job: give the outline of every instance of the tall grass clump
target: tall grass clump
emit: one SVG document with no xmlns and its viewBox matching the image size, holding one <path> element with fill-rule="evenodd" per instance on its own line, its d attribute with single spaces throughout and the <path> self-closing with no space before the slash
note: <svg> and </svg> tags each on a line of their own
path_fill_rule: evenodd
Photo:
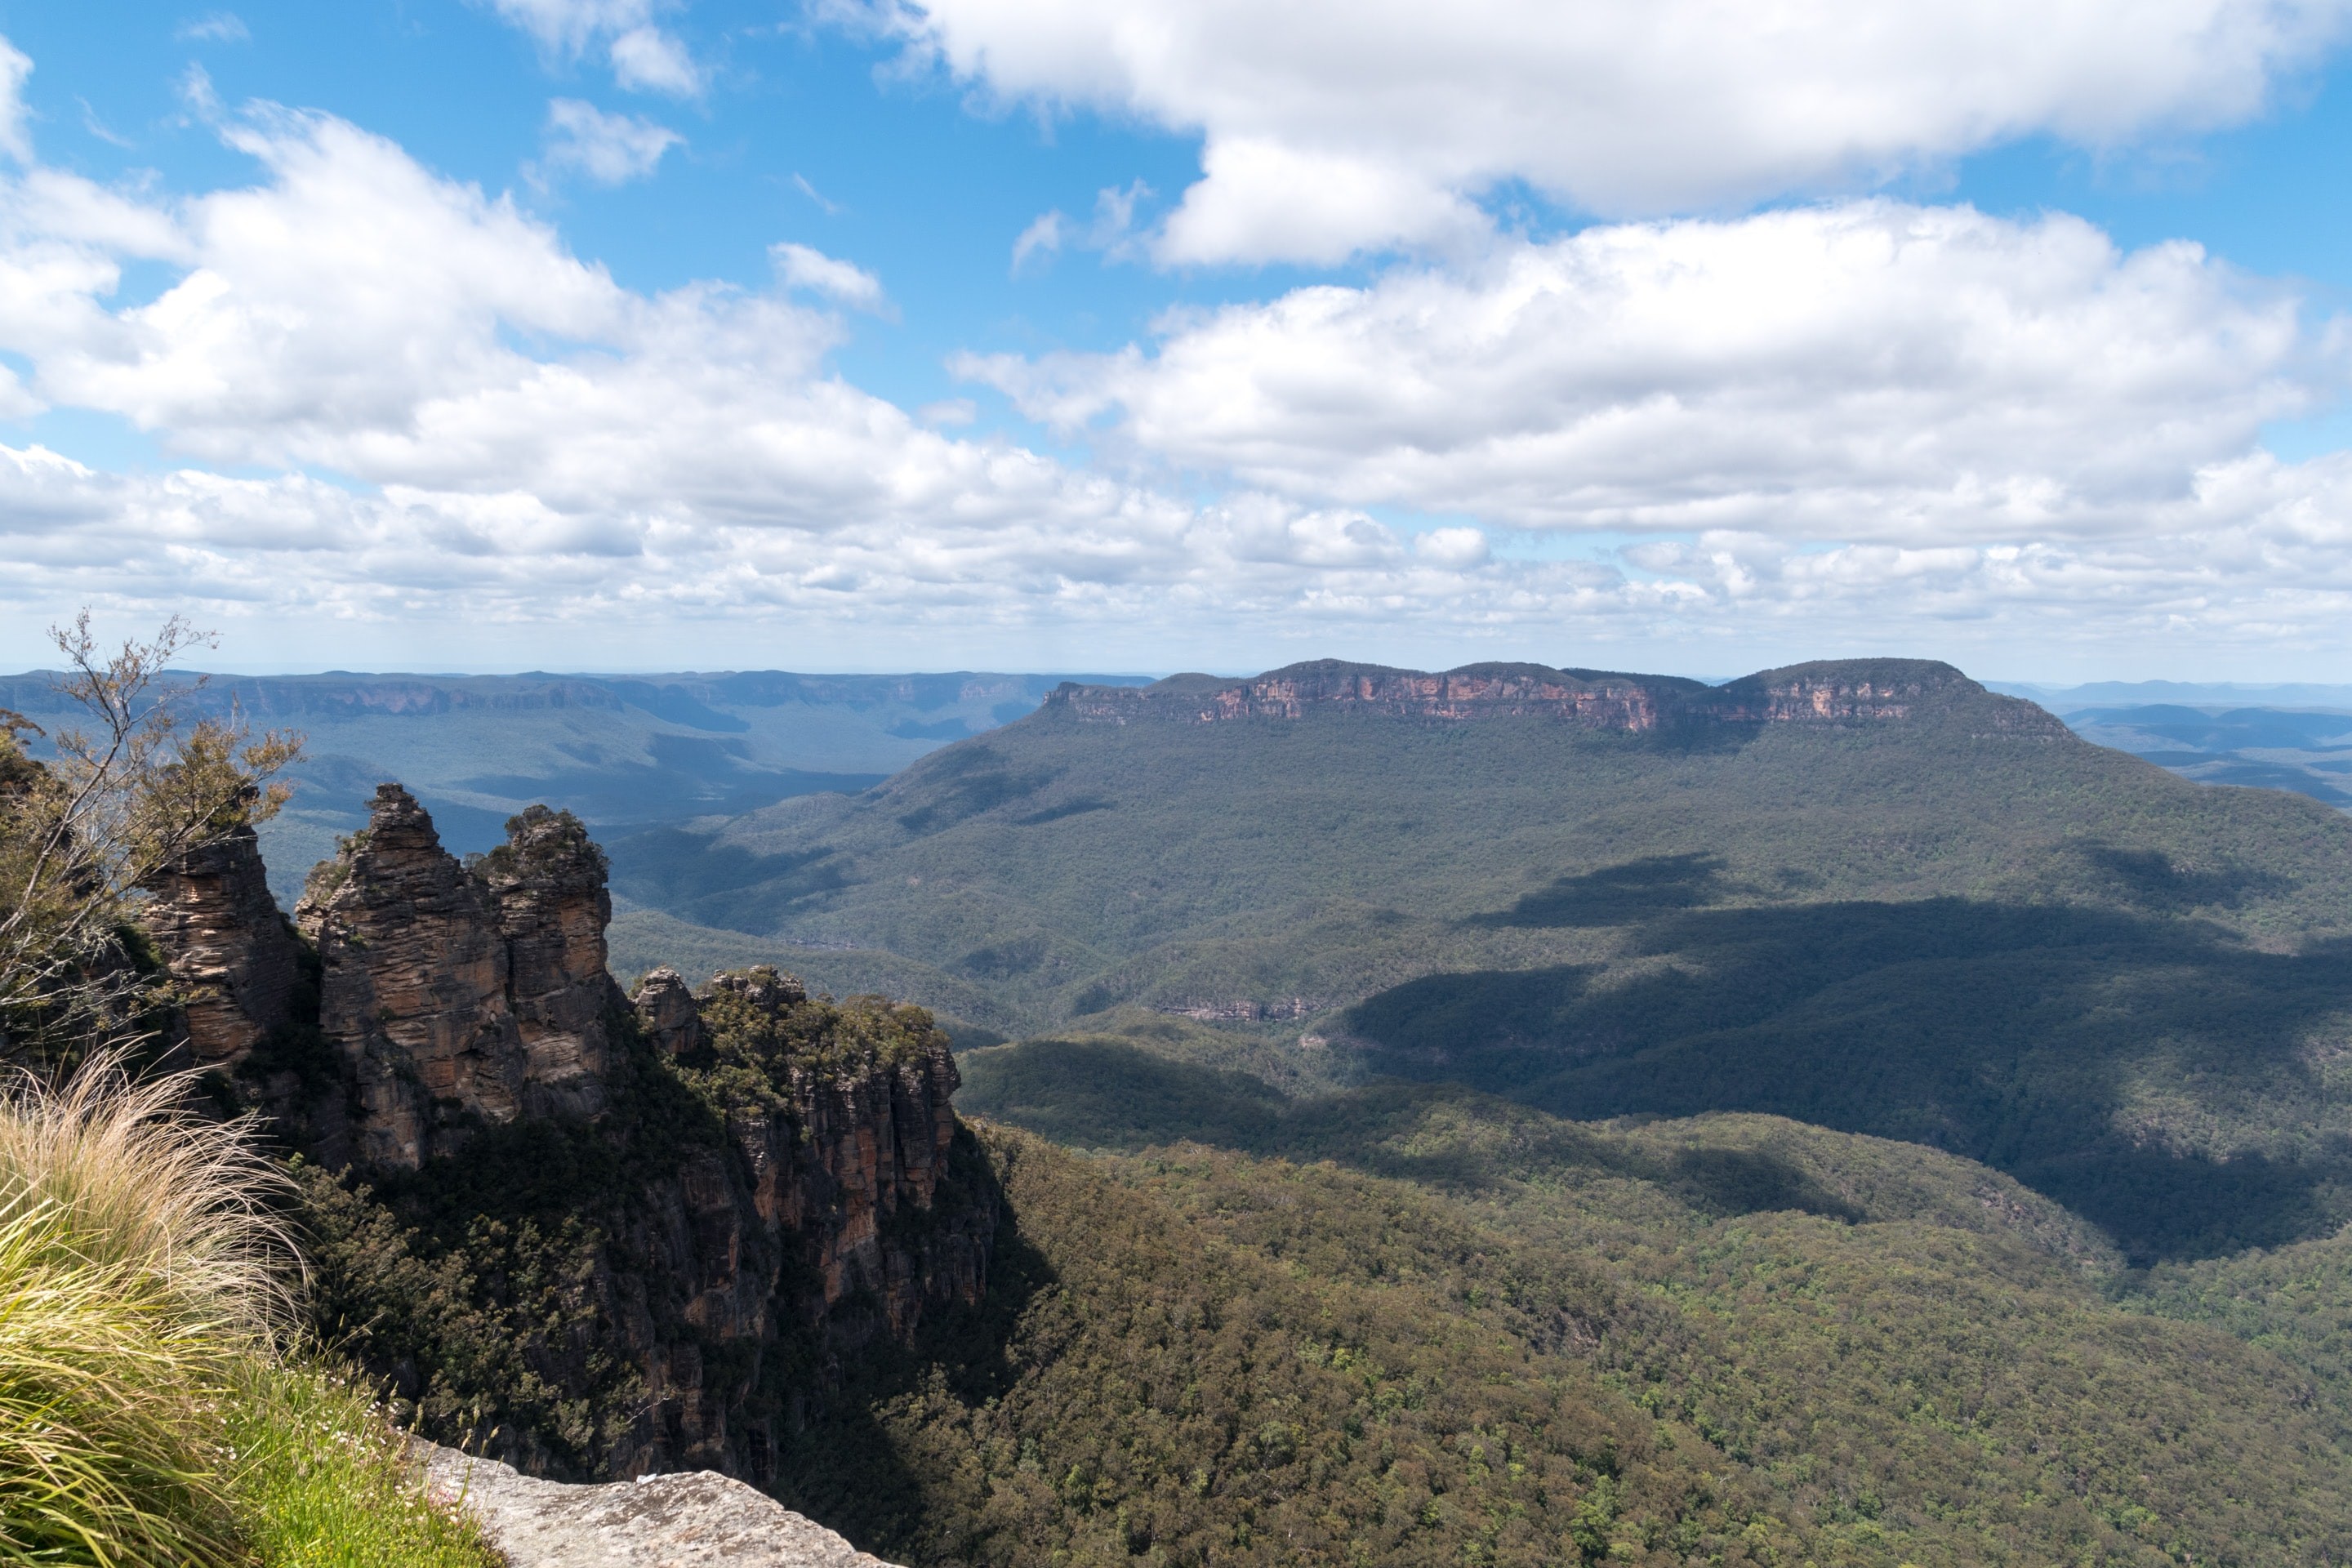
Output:
<svg viewBox="0 0 2352 1568">
<path fill-rule="evenodd" d="M 481 1568 L 490 1562 L 470 1525 L 431 1509 L 394 1432 L 362 1391 L 296 1352 L 292 1289 L 300 1264 L 281 1212 L 289 1180 L 255 1148 L 247 1123 L 212 1121 L 190 1111 L 190 1074 L 134 1078 L 119 1054 L 101 1054 L 62 1081 L 23 1075 L 0 1085 L 0 1563 L 117 1568 Z"/>
<path fill-rule="evenodd" d="M 224 1404 L 242 1366 L 266 1351 L 290 1316 L 288 1282 L 295 1254 L 272 1204 L 285 1179 L 252 1148 L 242 1126 L 207 1121 L 189 1112 L 184 1074 L 134 1079 L 118 1054 L 101 1054 L 62 1082 L 23 1075 L 0 1089 L 0 1563 L 213 1565 L 246 1562 L 227 1483 L 230 1458 L 221 1441 Z"/>
</svg>

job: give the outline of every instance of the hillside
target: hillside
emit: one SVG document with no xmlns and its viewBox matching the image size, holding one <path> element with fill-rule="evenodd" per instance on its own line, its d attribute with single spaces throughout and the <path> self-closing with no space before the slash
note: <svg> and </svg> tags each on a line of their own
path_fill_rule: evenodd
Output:
<svg viewBox="0 0 2352 1568">
<path fill-rule="evenodd" d="M 261 1110 L 296 1147 L 314 1322 L 431 1436 L 562 1476 L 610 1477 L 708 1463 L 749 1479 L 861 1544 L 913 1564 L 1487 1563 L 2328 1563 L 2352 1553 L 2352 1468 L 2322 1333 L 2272 1348 L 2214 1306 L 2193 1268 L 2130 1279 L 2105 1233 L 2000 1173 L 1936 1151 L 1755 1115 L 1580 1124 L 1465 1089 L 1398 1083 L 1292 1098 L 1235 1067 L 1300 1051 L 1190 1020 L 1133 1013 L 1123 1036 L 967 1050 L 968 1109 L 1097 1151 L 1086 1155 L 951 1110 L 960 1068 L 927 1015 L 877 997 L 826 998 L 769 969 L 722 974 L 698 991 L 659 970 L 625 996 L 605 970 L 604 858 L 575 817 L 533 808 L 496 852 L 461 866 L 404 790 L 383 786 L 367 829 L 311 877 L 294 932 L 270 909 L 250 831 L 206 847 L 160 883 L 150 929 L 174 973 L 215 975 L 221 994 L 181 1021 L 222 1097 Z"/>
<path fill-rule="evenodd" d="M 1772 671 L 1727 685 L 1486 666 L 1437 677 L 1323 664 L 1234 683 L 1185 676 L 1142 689 L 1066 688 L 1031 718 L 936 752 L 866 795 L 795 799 L 718 826 L 625 837 L 614 847 L 625 963 L 653 910 L 702 927 L 714 950 L 774 955 L 836 990 L 887 985 L 1001 1038 L 1176 1012 L 1221 1027 L 1259 1076 L 1347 1083 L 1372 1074 L 1462 1081 L 1574 1117 L 1752 1110 L 1937 1146 L 1994 1165 L 2083 1211 L 2141 1258 L 2210 1253 L 2318 1234 L 2346 1221 L 2352 1084 L 2332 1068 L 2352 1022 L 2352 822 L 2315 802 L 2273 792 L 2200 788 L 2136 758 L 2086 743 L 2032 704 L 1990 693 L 1947 666 L 1883 661 Z"/>
<path fill-rule="evenodd" d="M 1007 1133 L 988 1141 L 1020 1238 L 981 1312 L 904 1357 L 864 1362 L 793 1451 L 785 1500 L 916 1563 L 1174 1562 L 1993 1563 L 2334 1561 L 2347 1552 L 2347 1455 L 2278 1358 L 2207 1326 L 2118 1308 L 2100 1294 L 2097 1250 L 2063 1214 L 1979 1167 L 1753 1118 L 1659 1124 L 1630 1137 L 1454 1103 L 1390 1121 L 1352 1169 L 1183 1148 L 1082 1158 Z M 1753 1191 L 1759 1173 L 1810 1191 Z"/>
<path fill-rule="evenodd" d="M 531 803 L 551 802 L 599 826 L 638 826 L 740 813 L 811 792 L 866 789 L 928 752 L 1031 712 L 1061 677 L 954 672 L 921 675 L 822 676 L 755 671 L 621 676 L 534 674 L 488 677 L 346 673 L 262 678 L 175 671 L 158 695 L 203 680 L 190 713 L 237 711 L 257 727 L 296 730 L 308 737 L 307 755 L 289 773 L 295 798 L 261 829 L 278 900 L 290 909 L 307 868 L 333 855 L 336 838 L 364 826 L 367 795 L 383 781 L 404 779 L 434 813 L 443 836 L 458 853 L 487 851 L 502 839 L 504 821 Z M 0 677 L 0 705 L 50 725 L 75 713 L 46 673 Z"/>
</svg>

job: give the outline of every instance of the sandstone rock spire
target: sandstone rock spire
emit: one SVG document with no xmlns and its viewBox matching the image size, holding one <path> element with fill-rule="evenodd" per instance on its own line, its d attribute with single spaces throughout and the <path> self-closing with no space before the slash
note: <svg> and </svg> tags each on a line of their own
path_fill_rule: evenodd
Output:
<svg viewBox="0 0 2352 1568">
<path fill-rule="evenodd" d="M 344 841 L 337 857 L 314 869 L 296 913 L 297 923 L 318 945 L 322 968 L 320 1027 L 343 1054 L 360 1100 L 359 1155 L 372 1164 L 412 1169 L 431 1154 L 456 1147 L 476 1125 L 511 1121 L 521 1111 L 527 1056 L 508 994 L 509 958 L 485 886 L 442 848 L 428 815 L 401 785 L 386 783 L 374 795 L 369 826 Z"/>
<path fill-rule="evenodd" d="M 189 1047 L 200 1065 L 235 1070 L 271 1030 L 289 1021 L 300 962 L 296 939 L 272 900 L 254 829 L 242 822 L 223 836 L 176 856 L 146 887 L 154 899 L 142 918 L 180 984 Z"/>
</svg>

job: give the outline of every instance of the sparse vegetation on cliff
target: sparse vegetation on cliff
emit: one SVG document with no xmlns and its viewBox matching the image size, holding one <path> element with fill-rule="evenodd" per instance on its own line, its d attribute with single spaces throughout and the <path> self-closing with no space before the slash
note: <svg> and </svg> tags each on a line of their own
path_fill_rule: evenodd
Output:
<svg viewBox="0 0 2352 1568">
<path fill-rule="evenodd" d="M 385 1377 L 425 1435 L 572 1479 L 681 1461 L 745 1468 L 768 1449 L 767 1426 L 809 1396 L 826 1360 L 888 1328 L 885 1290 L 937 1291 L 941 1280 L 889 1278 L 927 1258 L 925 1226 L 989 1226 L 994 1198 L 944 1170 L 957 1156 L 933 1145 L 952 1079 L 944 1039 L 925 1012 L 875 997 L 810 998 L 795 979 L 771 969 L 720 975 L 699 997 L 696 1042 L 673 1058 L 625 1013 L 609 1019 L 617 1051 L 599 1119 L 529 1119 L 482 1131 L 460 1151 L 408 1172 L 344 1173 L 299 1166 L 320 1331 Z M 654 1356 L 673 1369 L 666 1387 L 646 1374 Z"/>
<path fill-rule="evenodd" d="M 100 646 L 87 615 L 50 634 L 68 665 L 57 687 L 74 721 L 48 732 L 21 714 L 0 708 L 0 1058 L 59 1062 L 100 1045 L 167 994 L 167 978 L 145 959 L 134 924 L 141 890 L 181 856 L 227 830 L 269 816 L 287 796 L 272 777 L 299 754 L 300 738 L 274 732 L 256 737 L 233 712 L 182 721 L 193 689 L 163 680 L 171 658 L 209 639 L 175 618 L 148 642 L 129 641 L 110 655 Z M 47 743 L 49 760 L 35 762 L 25 744 L 37 736 Z"/>
</svg>

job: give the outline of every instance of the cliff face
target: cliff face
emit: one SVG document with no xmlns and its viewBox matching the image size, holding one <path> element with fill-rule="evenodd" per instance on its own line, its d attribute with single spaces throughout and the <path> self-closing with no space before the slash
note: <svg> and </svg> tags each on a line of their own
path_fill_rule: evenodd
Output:
<svg viewBox="0 0 2352 1568">
<path fill-rule="evenodd" d="M 520 1037 L 524 1108 L 529 1114 L 590 1115 L 604 1106 L 604 1079 L 614 1064 L 611 1019 L 620 994 L 607 973 L 605 931 L 612 918 L 605 858 L 575 818 L 534 805 L 510 824 L 509 842 L 484 858 L 481 868 L 507 957 L 506 998 Z"/>
<path fill-rule="evenodd" d="M 772 1104 L 736 1107 L 728 1117 L 729 1134 L 745 1162 L 751 1208 L 768 1231 L 796 1237 L 801 1259 L 821 1283 L 821 1306 L 828 1311 L 862 1290 L 878 1301 L 894 1332 L 908 1332 L 932 1297 L 977 1300 L 981 1255 L 955 1242 L 928 1267 L 884 1244 L 884 1228 L 903 1212 L 931 1208 L 958 1127 L 950 1100 L 961 1080 L 944 1037 L 911 1009 L 897 1010 L 914 1023 L 887 1047 L 855 1047 L 827 1061 L 796 1047 L 794 1037 L 812 1037 L 825 1028 L 826 1004 L 811 1004 L 797 980 L 760 968 L 716 977 L 699 1005 L 700 1058 L 759 1060 L 775 1098 Z M 641 1019 L 659 998 L 651 981 L 638 992 Z"/>
<path fill-rule="evenodd" d="M 1362 713 L 1445 721 L 1539 717 L 1594 730 L 1646 732 L 1675 728 L 1793 724 L 1848 726 L 1900 722 L 1960 707 L 1982 710 L 1993 731 L 2059 734 L 2063 725 L 2032 705 L 1993 695 L 1952 667 L 1931 661 L 1886 659 L 1823 662 L 1764 672 L 1717 688 L 1680 679 L 1508 664 L 1475 665 L 1434 674 L 1326 660 L 1293 666 L 1243 680 L 1180 675 L 1142 689 L 1064 685 L 1046 699 L 1046 710 L 1087 723 L 1293 721 L 1318 713 Z"/>
<path fill-rule="evenodd" d="M 226 836 L 178 856 L 146 889 L 154 897 L 143 918 L 180 984 L 187 1042 L 200 1065 L 233 1070 L 246 1062 L 257 1044 L 291 1018 L 299 963 L 298 943 L 268 891 L 265 868 L 252 827 L 240 824 Z"/>
<path fill-rule="evenodd" d="M 921 1011 L 866 998 L 837 1005 L 770 969 L 721 976 L 698 994 L 665 968 L 625 998 L 605 970 L 606 862 L 576 818 L 536 806 L 509 822 L 507 844 L 465 866 L 442 849 L 428 816 L 398 784 L 376 792 L 369 826 L 313 872 L 295 923 L 318 947 L 317 1016 L 299 1018 L 300 948 L 268 896 L 249 829 L 191 857 L 158 886 L 152 932 L 176 971 L 204 987 L 188 1005 L 188 1035 L 200 1058 L 226 1068 L 318 1163 L 349 1171 L 337 1202 L 384 1216 L 322 1238 L 324 1289 L 363 1359 L 425 1409 L 427 1426 L 545 1468 L 614 1475 L 700 1464 L 765 1482 L 779 1428 L 830 1357 L 879 1335 L 907 1339 L 934 1307 L 981 1299 L 995 1233 L 993 1189 L 951 1178 L 957 1076 L 945 1037 Z M 338 1085 L 300 1094 L 247 1062 L 256 1040 L 283 1024 L 312 1027 Z M 511 1401 L 524 1383 L 560 1417 L 537 1423 Z M 509 1371 L 488 1377 L 481 1344 L 510 1341 Z"/>
<path fill-rule="evenodd" d="M 723 1146 L 695 1151 L 620 1238 L 618 1251 L 638 1260 L 645 1306 L 622 1312 L 645 1353 L 646 1415 L 618 1445 L 611 1470 L 704 1464 L 766 1484 L 781 1424 L 814 1389 L 779 1380 L 776 1346 L 815 1346 L 824 1360 L 879 1335 L 908 1340 L 932 1310 L 981 1300 L 994 1239 L 995 1200 L 951 1173 L 958 1128 L 950 1098 L 960 1081 L 944 1037 L 919 1010 L 811 1001 L 793 978 L 758 969 L 717 977 L 697 1000 L 698 1018 L 681 1060 L 687 1079 L 715 1089 L 725 1106 Z M 677 978 L 656 973 L 636 992 L 637 1015 L 652 1038 Z M 656 1325 L 674 1319 L 691 1331 L 662 1337 Z"/>
</svg>

